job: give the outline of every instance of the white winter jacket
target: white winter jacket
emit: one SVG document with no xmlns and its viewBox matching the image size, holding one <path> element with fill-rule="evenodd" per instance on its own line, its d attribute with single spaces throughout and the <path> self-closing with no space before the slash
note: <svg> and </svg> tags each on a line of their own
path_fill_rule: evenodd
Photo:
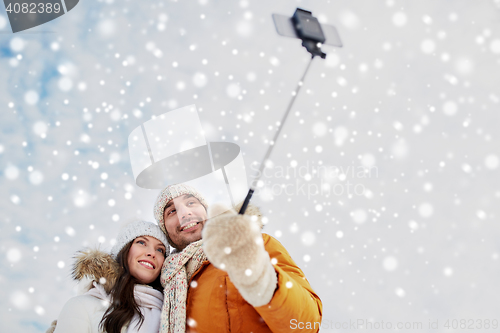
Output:
<svg viewBox="0 0 500 333">
<path fill-rule="evenodd" d="M 72 273 L 74 279 L 80 282 L 85 294 L 71 298 L 64 306 L 57 320 L 52 322 L 46 333 L 100 333 L 99 324 L 110 303 L 109 294 L 119 275 L 120 271 L 117 263 L 109 254 L 98 249 L 88 249 L 77 254 Z M 161 311 L 163 300 L 163 293 L 149 286 L 136 284 L 134 290 L 135 299 L 145 320 L 139 330 L 137 324 L 140 316 L 134 316 L 129 324 L 122 329 L 122 333 L 133 333 L 138 332 L 143 333 L 158 332 L 160 323 Z"/>
<path fill-rule="evenodd" d="M 109 298 L 104 289 L 100 284 L 93 282 L 94 287 L 85 294 L 71 298 L 64 306 L 58 318 L 56 328 L 54 333 L 101 333 L 99 326 L 103 316 L 109 305 Z M 161 309 L 163 301 L 163 293 L 148 286 L 144 285 L 135 285 L 134 292 L 136 301 L 144 318 L 142 325 L 138 328 L 139 316 L 135 315 L 130 323 L 126 326 L 122 328 L 121 332 L 132 333 L 138 332 L 143 333 L 159 332 Z"/>
<path fill-rule="evenodd" d="M 102 286 L 94 282 L 94 288 L 90 289 L 87 293 L 71 298 L 64 306 L 57 320 L 57 325 L 54 333 L 100 333 L 99 325 L 102 318 L 109 305 L 108 296 L 105 292 Z"/>
</svg>

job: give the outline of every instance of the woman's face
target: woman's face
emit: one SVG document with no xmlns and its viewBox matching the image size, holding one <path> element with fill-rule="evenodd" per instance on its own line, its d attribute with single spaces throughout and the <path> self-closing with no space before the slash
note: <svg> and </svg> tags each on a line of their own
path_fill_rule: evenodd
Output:
<svg viewBox="0 0 500 333">
<path fill-rule="evenodd" d="M 149 236 L 140 236 L 133 240 L 128 255 L 127 261 L 130 273 L 133 276 L 142 284 L 148 284 L 154 281 L 160 273 L 162 265 L 165 259 L 166 251 L 165 246 L 160 241 L 153 237 Z"/>
</svg>

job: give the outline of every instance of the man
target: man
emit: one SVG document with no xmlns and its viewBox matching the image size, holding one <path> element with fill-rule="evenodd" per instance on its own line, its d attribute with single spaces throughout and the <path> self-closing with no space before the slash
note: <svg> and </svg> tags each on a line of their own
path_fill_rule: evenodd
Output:
<svg viewBox="0 0 500 333">
<path fill-rule="evenodd" d="M 165 294 L 160 332 L 289 332 L 298 327 L 304 332 L 317 332 L 321 321 L 322 303 L 286 250 L 275 238 L 261 232 L 260 212 L 253 205 L 248 208 L 245 215 L 238 215 L 235 210 L 216 205 L 207 213 L 208 205 L 203 196 L 194 188 L 185 184 L 169 185 L 160 192 L 155 204 L 154 213 L 159 226 L 165 233 L 170 244 L 176 250 L 166 259 L 162 268 L 161 279 Z"/>
</svg>

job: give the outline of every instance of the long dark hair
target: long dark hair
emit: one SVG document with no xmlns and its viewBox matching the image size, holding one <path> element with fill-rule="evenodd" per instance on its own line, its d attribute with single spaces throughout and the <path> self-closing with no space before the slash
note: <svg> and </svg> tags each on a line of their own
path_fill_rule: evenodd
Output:
<svg viewBox="0 0 500 333">
<path fill-rule="evenodd" d="M 120 274 L 110 293 L 111 303 L 104 315 L 100 323 L 100 326 L 103 331 L 109 333 L 120 333 L 123 326 L 130 322 L 135 314 L 139 314 L 139 322 L 138 329 L 142 325 L 144 318 L 134 297 L 134 285 L 140 282 L 131 275 L 128 265 L 128 254 L 133 242 L 132 240 L 118 253 L 116 260 L 121 269 Z M 155 281 L 154 281 L 148 285 L 162 292 L 163 290 L 160 280 L 160 274 Z"/>
</svg>

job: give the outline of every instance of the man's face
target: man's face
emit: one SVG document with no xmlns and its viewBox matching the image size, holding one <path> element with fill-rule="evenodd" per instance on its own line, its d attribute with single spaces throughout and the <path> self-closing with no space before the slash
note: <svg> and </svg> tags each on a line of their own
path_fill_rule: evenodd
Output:
<svg viewBox="0 0 500 333">
<path fill-rule="evenodd" d="M 169 238 L 178 250 L 182 250 L 191 243 L 201 239 L 201 233 L 205 222 L 207 218 L 207 214 L 204 207 L 197 198 L 189 194 L 186 194 L 178 197 L 170 201 L 166 206 L 164 212 L 164 222 Z"/>
</svg>

